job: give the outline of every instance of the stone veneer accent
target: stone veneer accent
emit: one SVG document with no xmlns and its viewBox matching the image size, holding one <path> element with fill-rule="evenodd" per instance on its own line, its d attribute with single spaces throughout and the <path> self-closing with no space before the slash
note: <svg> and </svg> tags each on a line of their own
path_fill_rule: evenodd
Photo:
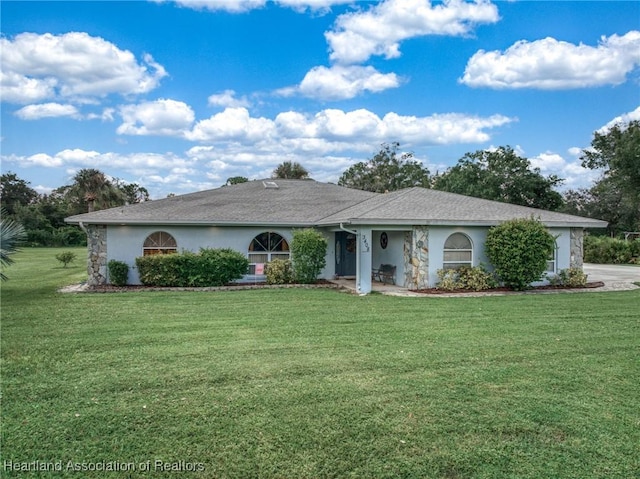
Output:
<svg viewBox="0 0 640 479">
<path fill-rule="evenodd" d="M 403 286 L 410 289 L 419 289 L 428 288 L 429 281 L 428 274 L 428 256 L 429 252 L 428 245 L 428 227 L 420 226 L 414 226 L 411 232 L 405 232 L 403 253 L 404 257 L 404 273 L 405 277 Z"/>
<path fill-rule="evenodd" d="M 570 228 L 570 267 L 582 269 L 583 265 L 583 236 L 584 232 L 583 228 Z"/>
<path fill-rule="evenodd" d="M 88 284 L 92 286 L 107 284 L 107 229 L 105 225 L 87 225 L 86 228 L 88 248 L 88 259 L 87 263 L 88 279 Z"/>
</svg>

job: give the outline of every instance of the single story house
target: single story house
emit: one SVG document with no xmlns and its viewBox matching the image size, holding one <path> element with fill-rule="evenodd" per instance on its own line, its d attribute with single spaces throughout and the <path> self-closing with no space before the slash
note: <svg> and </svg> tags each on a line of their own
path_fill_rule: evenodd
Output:
<svg viewBox="0 0 640 479">
<path fill-rule="evenodd" d="M 372 287 L 371 271 L 383 264 L 395 265 L 395 284 L 413 289 L 436 286 L 438 269 L 469 265 L 489 264 L 483 249 L 488 228 L 510 219 L 535 217 L 540 219 L 557 238 L 555 255 L 549 259 L 549 275 L 569 267 L 582 268 L 583 228 L 604 228 L 608 224 L 603 221 L 416 187 L 380 194 L 309 180 L 255 180 L 255 181 L 78 215 L 66 218 L 67 223 L 80 225 L 88 235 L 88 283 L 95 285 L 108 283 L 107 262 L 113 259 L 125 262 L 132 268 L 129 277 L 130 283 L 137 284 L 139 279 L 135 266 L 135 258 L 147 254 L 160 254 L 186 250 L 197 251 L 202 247 L 231 248 L 246 254 L 251 264 L 244 281 L 257 282 L 265 279 L 263 265 L 276 258 L 288 258 L 293 229 L 313 226 L 326 237 L 329 245 L 322 278 L 355 277 L 359 293 L 369 293 Z"/>
</svg>

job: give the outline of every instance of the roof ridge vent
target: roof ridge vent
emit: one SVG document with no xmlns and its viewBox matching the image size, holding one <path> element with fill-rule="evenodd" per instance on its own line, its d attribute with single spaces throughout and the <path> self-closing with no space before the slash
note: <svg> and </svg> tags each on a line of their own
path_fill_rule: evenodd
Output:
<svg viewBox="0 0 640 479">
<path fill-rule="evenodd" d="M 279 188 L 278 184 L 274 181 L 264 181 L 262 182 L 265 189 L 277 189 Z"/>
</svg>

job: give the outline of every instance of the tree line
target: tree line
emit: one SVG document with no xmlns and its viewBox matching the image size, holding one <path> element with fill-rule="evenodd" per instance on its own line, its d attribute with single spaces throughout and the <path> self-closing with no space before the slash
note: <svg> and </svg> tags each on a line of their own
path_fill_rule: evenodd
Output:
<svg viewBox="0 0 640 479">
<path fill-rule="evenodd" d="M 50 194 L 40 194 L 33 189 L 28 182 L 18 177 L 15 173 L 9 172 L 2 174 L 0 178 L 0 201 L 3 211 L 2 222 L 11 221 L 22 226 L 25 232 L 24 241 L 27 245 L 40 246 L 62 246 L 81 245 L 86 243 L 86 235 L 76 226 L 69 225 L 64 222 L 65 217 L 111 207 L 148 201 L 149 195 L 147 189 L 135 183 L 128 183 L 116 178 L 111 178 L 97 169 L 88 168 L 77 171 L 70 184 L 54 189 Z"/>
<path fill-rule="evenodd" d="M 601 176 L 591 188 L 565 190 L 562 194 L 556 190 L 564 181 L 555 175 L 544 176 L 538 168 L 533 168 L 529 160 L 520 156 L 509 146 L 502 146 L 490 151 L 483 150 L 467 153 L 453 166 L 444 171 L 433 174 L 409 152 L 401 152 L 399 142 L 385 143 L 372 158 L 355 164 L 344 171 L 338 181 L 338 185 L 381 193 L 417 186 L 515 204 L 601 219 L 609 222 L 608 233 L 612 236 L 619 236 L 625 232 L 640 231 L 640 121 L 633 120 L 625 124 L 617 124 L 605 132 L 595 132 L 590 148 L 584 149 L 580 158 L 583 167 L 602 170 Z M 143 202 L 149 199 L 149 192 L 140 185 L 109 177 L 97 169 L 82 169 L 74 176 L 71 184 L 55 189 L 49 194 L 40 195 L 14 173 L 9 172 L 1 175 L 0 200 L 4 210 L 2 217 L 24 226 L 28 245 L 67 245 L 82 244 L 86 237 L 77 227 L 64 224 L 64 218 L 68 216 L 121 205 Z M 285 161 L 276 167 L 272 174 L 272 178 L 291 179 L 303 179 L 311 177 L 309 171 L 297 162 Z M 247 177 L 237 176 L 227 179 L 226 186 L 248 181 Z"/>
</svg>

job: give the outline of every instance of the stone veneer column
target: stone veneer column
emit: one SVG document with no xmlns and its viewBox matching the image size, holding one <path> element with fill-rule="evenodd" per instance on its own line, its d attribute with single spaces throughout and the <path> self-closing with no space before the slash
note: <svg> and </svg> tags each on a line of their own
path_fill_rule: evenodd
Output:
<svg viewBox="0 0 640 479">
<path fill-rule="evenodd" d="M 583 236 L 584 232 L 583 228 L 570 228 L 570 267 L 582 269 L 583 265 Z"/>
<path fill-rule="evenodd" d="M 428 227 L 422 226 L 414 226 L 412 232 L 405 232 L 404 245 L 404 287 L 411 289 L 421 289 L 429 287 L 428 266 L 429 265 L 428 256 L 429 251 L 428 246 Z"/>
<path fill-rule="evenodd" d="M 87 264 L 88 280 L 88 284 L 93 286 L 107 284 L 107 229 L 105 225 L 86 225 L 88 248 L 88 259 Z"/>
</svg>

